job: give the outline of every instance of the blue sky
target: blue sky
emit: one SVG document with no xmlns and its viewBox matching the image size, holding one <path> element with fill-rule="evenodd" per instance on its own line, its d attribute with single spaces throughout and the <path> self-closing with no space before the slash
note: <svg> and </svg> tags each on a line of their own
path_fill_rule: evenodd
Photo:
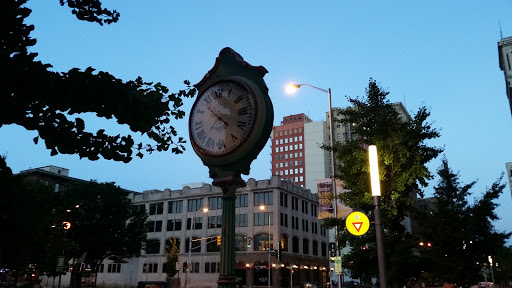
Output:
<svg viewBox="0 0 512 288">
<path fill-rule="evenodd" d="M 95 24 L 77 21 L 67 8 L 59 6 L 58 1 L 31 1 L 26 5 L 34 11 L 27 20 L 36 27 L 32 35 L 39 41 L 31 50 L 39 53 L 39 61 L 53 64 L 55 71 L 92 66 L 128 81 L 140 76 L 147 81 L 161 82 L 173 91 L 183 88 L 183 79 L 196 84 L 212 66 L 221 48 L 231 47 L 253 65 L 263 65 L 269 72 L 265 78 L 275 110 L 274 124 L 279 125 L 283 116 L 306 112 L 314 121 L 323 119 L 328 106 L 326 94 L 304 86 L 293 98 L 284 92 L 284 86 L 292 81 L 332 89 L 333 107 L 347 106 L 346 96 L 363 96 L 369 77 L 373 78 L 389 91 L 391 102 L 402 101 L 412 115 L 421 105 L 431 109 L 431 121 L 443 136 L 430 144 L 444 147 L 446 156 L 453 170 L 459 171 L 463 183 L 479 180 L 473 191 L 476 197 L 505 171 L 505 162 L 512 161 L 512 117 L 507 103 L 503 73 L 499 68 L 497 46 L 500 36 L 499 21 L 505 37 L 512 36 L 512 0 L 480 1 L 233 1 L 104 1 L 104 5 L 121 13 L 119 23 L 102 27 Z M 147 155 L 141 160 L 136 158 L 129 164 L 101 160 L 97 161 L 80 160 L 76 155 L 59 155 L 52 158 L 42 142 L 35 146 L 31 140 L 38 134 L 12 125 L 0 128 L 0 154 L 7 155 L 7 161 L 14 171 L 50 165 L 70 168 L 70 176 L 101 181 L 114 181 L 123 188 L 139 191 L 151 189 L 180 189 L 183 183 L 210 182 L 207 170 L 190 147 L 181 155 L 166 153 Z M 512 230 L 511 194 L 508 185 L 500 199 L 498 230 Z M 269 143 L 253 164 L 250 178 L 263 179 L 270 177 L 270 148 Z M 94 120 L 86 123 L 89 130 L 107 127 L 107 132 L 128 131 L 109 120 Z M 181 135 L 188 138 L 188 117 L 174 124 Z M 433 172 L 441 163 L 440 157 L 429 164 Z M 186 99 L 184 109 L 188 113 L 194 99 Z M 432 193 L 433 182 L 425 191 L 428 195 Z"/>
</svg>

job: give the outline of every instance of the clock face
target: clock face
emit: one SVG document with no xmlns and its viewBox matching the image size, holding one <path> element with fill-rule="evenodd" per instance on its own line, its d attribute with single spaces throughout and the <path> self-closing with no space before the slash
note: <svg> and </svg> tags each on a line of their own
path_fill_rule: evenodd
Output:
<svg viewBox="0 0 512 288">
<path fill-rule="evenodd" d="M 189 125 L 192 141 L 207 154 L 216 156 L 226 154 L 238 147 L 249 135 L 253 128 L 256 115 L 256 107 L 252 93 L 243 85 L 234 81 L 227 80 L 211 86 L 202 93 L 195 102 L 191 112 Z"/>
</svg>

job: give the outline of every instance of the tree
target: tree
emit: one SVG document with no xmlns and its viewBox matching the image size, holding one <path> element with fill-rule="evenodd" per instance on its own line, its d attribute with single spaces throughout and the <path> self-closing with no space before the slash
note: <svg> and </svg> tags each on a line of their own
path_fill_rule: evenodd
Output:
<svg viewBox="0 0 512 288">
<path fill-rule="evenodd" d="M 137 156 L 143 158 L 143 152 L 166 151 L 171 147 L 171 152 L 177 154 L 182 153 L 185 141 L 171 124 L 171 119 L 182 119 L 186 113 L 179 108 L 183 105 L 182 97 L 194 97 L 196 90 L 185 80 L 185 89 L 175 93 L 169 93 L 169 89 L 160 83 L 145 82 L 140 78 L 126 82 L 106 72 L 96 72 L 92 66 L 82 71 L 76 67 L 66 72 L 54 72 L 49 69 L 53 66 L 35 60 L 37 53 L 31 52 L 37 40 L 30 37 L 30 33 L 35 27 L 24 22 L 32 11 L 24 6 L 27 0 L 6 0 L 0 2 L 0 17 L 3 21 L 0 31 L 0 65 L 2 73 L 0 79 L 0 126 L 14 124 L 39 132 L 34 139 L 35 144 L 42 138 L 52 155 L 63 154 L 78 154 L 80 158 L 97 160 L 101 155 L 104 159 L 127 162 L 131 161 L 133 150 L 137 151 Z M 67 5 L 78 19 L 103 25 L 117 22 L 119 15 L 118 11 L 102 8 L 101 0 L 59 0 L 61 5 Z M 126 124 L 131 128 L 132 134 L 123 135 L 106 135 L 104 129 L 100 129 L 94 133 L 85 131 L 85 121 L 76 115 L 88 112 L 95 113 L 97 117 L 109 119 L 115 118 L 119 124 Z M 140 143 L 136 144 L 132 136 L 138 133 L 146 136 L 151 142 L 147 144 Z"/>
<path fill-rule="evenodd" d="M 471 194 L 470 190 L 475 186 L 476 180 L 464 185 L 460 183 L 458 173 L 454 173 L 449 167 L 447 159 L 444 158 L 438 172 L 440 179 L 436 186 L 431 209 L 427 210 L 423 209 L 418 212 L 417 219 L 420 237 L 432 243 L 432 247 L 420 249 L 424 262 L 424 270 L 429 272 L 429 274 L 443 282 L 456 283 L 461 286 L 468 287 L 483 280 L 481 273 L 482 263 L 488 263 L 488 256 L 504 255 L 505 240 L 509 238 L 510 234 L 495 231 L 491 221 L 498 219 L 494 209 L 499 205 L 495 202 L 504 189 L 505 185 L 501 183 L 503 175 L 488 188 L 474 204 L 468 204 L 468 198 Z"/>
<path fill-rule="evenodd" d="M 7 267 L 13 270 L 19 271 L 27 268 L 29 264 L 36 263 L 43 263 L 47 255 L 47 248 L 50 244 L 49 238 L 52 232 L 53 221 L 52 220 L 52 202 L 53 190 L 47 185 L 38 181 L 25 181 L 13 175 L 11 170 L 7 166 L 5 162 L 5 157 L 0 157 L 0 231 L 2 231 L 2 237 L 0 237 L 0 267 Z"/>
<path fill-rule="evenodd" d="M 179 261 L 179 247 L 177 241 L 175 237 L 171 238 L 170 238 L 166 241 L 165 250 L 166 259 L 165 266 L 165 271 L 168 277 L 173 277 L 177 274 L 178 270 L 176 266 L 176 265 Z"/>
<path fill-rule="evenodd" d="M 334 149 L 337 164 L 335 177 L 343 181 L 346 192 L 338 195 L 340 201 L 345 205 L 364 212 L 372 218 L 374 209 L 370 187 L 367 146 L 372 144 L 378 146 L 379 168 L 382 194 L 381 202 L 388 273 L 387 278 L 391 285 L 402 287 L 410 277 L 416 276 L 417 272 L 414 267 L 419 259 L 413 255 L 415 240 L 403 225 L 404 218 L 409 217 L 416 193 L 421 193 L 421 187 L 425 187 L 432 176 L 426 165 L 431 160 L 438 156 L 442 149 L 428 146 L 426 141 L 440 137 L 438 131 L 426 122 L 430 112 L 422 106 L 412 118 L 402 117 L 397 110 L 399 106 L 391 104 L 387 98 L 389 93 L 379 87 L 374 80 L 370 78 L 365 98 L 348 98 L 352 107 L 340 111 L 334 121 L 351 126 L 357 136 L 342 143 L 338 142 L 332 147 L 325 146 L 326 149 Z M 372 278 L 378 278 L 375 232 L 373 225 L 368 233 L 361 237 L 353 236 L 343 229 L 344 219 L 330 219 L 324 223 L 328 227 L 338 226 L 340 232 L 337 240 L 339 245 L 352 247 L 352 251 L 343 257 L 343 263 L 347 263 L 346 267 L 351 270 L 353 278 L 359 278 L 368 284 Z"/>
<path fill-rule="evenodd" d="M 76 182 L 69 189 L 62 192 L 59 202 L 59 216 L 62 221 L 67 221 L 71 223 L 71 227 L 66 233 L 66 241 L 71 244 L 70 256 L 78 259 L 87 252 L 84 263 L 89 264 L 93 267 L 98 267 L 104 259 L 110 259 L 120 263 L 131 257 L 139 257 L 146 241 L 147 226 L 146 225 L 147 215 L 145 210 L 141 210 L 131 204 L 131 200 L 127 196 L 127 191 L 118 187 L 114 183 Z M 72 287 L 79 287 L 80 277 L 72 274 Z M 74 273 L 80 269 L 74 269 Z"/>
</svg>

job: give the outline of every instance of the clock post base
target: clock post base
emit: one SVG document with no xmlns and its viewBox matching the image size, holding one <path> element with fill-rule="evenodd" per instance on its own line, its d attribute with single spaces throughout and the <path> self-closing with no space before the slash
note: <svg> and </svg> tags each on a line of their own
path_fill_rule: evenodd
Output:
<svg viewBox="0 0 512 288">
<path fill-rule="evenodd" d="M 219 288 L 235 288 L 237 283 L 236 281 L 235 268 L 235 206 L 236 192 L 237 188 L 245 186 L 245 182 L 241 179 L 240 175 L 235 176 L 214 178 L 213 186 L 219 186 L 222 190 L 222 197 L 223 201 L 222 210 L 222 220 L 221 241 L 220 274 L 217 282 Z"/>
</svg>

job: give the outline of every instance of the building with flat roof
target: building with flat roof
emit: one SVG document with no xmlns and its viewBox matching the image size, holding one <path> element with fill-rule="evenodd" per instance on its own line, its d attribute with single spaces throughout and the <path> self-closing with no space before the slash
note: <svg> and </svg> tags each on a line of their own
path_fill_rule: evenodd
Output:
<svg viewBox="0 0 512 288">
<path fill-rule="evenodd" d="M 274 176 L 270 179 L 262 180 L 249 179 L 246 186 L 237 190 L 235 227 L 236 271 L 238 279 L 243 287 L 256 286 L 266 286 L 270 274 L 272 287 L 289 287 L 293 280 L 293 286 L 301 286 L 305 283 L 316 283 L 324 288 L 329 281 L 328 233 L 321 225 L 323 221 L 318 219 L 318 196 L 302 187 Z M 217 237 L 221 235 L 222 223 L 222 193 L 220 188 L 204 183 L 183 184 L 182 190 L 147 190 L 142 193 L 127 190 L 127 196 L 137 208 L 146 210 L 148 214 L 147 246 L 138 258 L 127 259 L 126 263 L 119 263 L 106 259 L 97 269 L 95 282 L 99 285 L 117 285 L 133 287 L 140 281 L 165 281 L 164 263 L 166 262 L 165 245 L 170 244 L 169 239 L 175 239 L 179 249 L 179 273 L 175 276 L 180 278 L 182 287 L 216 287 L 219 275 L 220 253 Z M 18 174 L 30 180 L 46 181 L 50 185 L 56 185 L 56 193 L 80 179 L 69 177 L 69 169 L 48 169 L 36 168 L 23 171 Z M 278 250 L 278 245 L 282 247 L 281 260 L 272 255 L 269 263 L 269 253 Z M 65 287 L 70 280 L 69 271 L 60 279 Z M 53 280 L 42 277 L 43 283 Z"/>
</svg>

